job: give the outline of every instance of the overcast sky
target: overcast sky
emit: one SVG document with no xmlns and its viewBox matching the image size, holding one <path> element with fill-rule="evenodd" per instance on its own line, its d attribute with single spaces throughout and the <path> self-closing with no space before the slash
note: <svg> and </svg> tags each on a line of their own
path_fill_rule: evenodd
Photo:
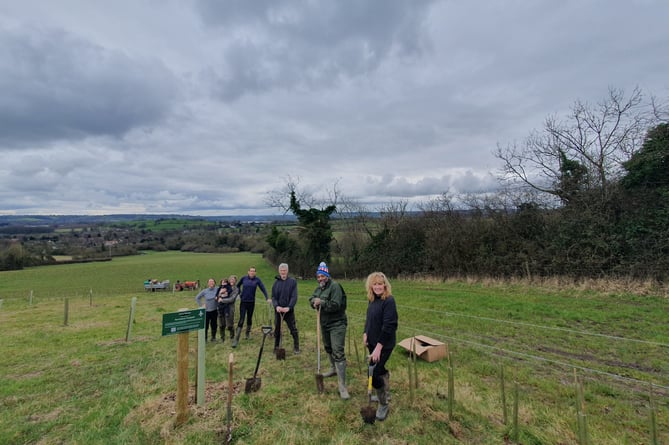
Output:
<svg viewBox="0 0 669 445">
<path fill-rule="evenodd" d="M 638 85 L 646 96 L 669 97 L 669 1 L 663 0 L 329 0 L 102 0 L 0 0 L 0 214 L 78 214 L 157 213 L 200 215 L 279 214 L 265 204 L 268 192 L 282 189 L 288 177 L 299 178 L 301 188 L 322 196 L 336 183 L 340 192 L 370 208 L 395 201 L 425 202 L 443 193 L 494 191 L 500 162 L 493 155 L 496 146 L 523 140 L 550 115 L 565 115 L 577 99 L 593 103 L 607 98 L 609 86 L 630 92 Z"/>
</svg>

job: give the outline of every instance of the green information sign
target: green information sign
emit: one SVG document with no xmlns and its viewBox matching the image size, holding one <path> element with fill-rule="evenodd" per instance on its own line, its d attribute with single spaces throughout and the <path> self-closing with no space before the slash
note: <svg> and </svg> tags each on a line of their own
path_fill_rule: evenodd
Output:
<svg viewBox="0 0 669 445">
<path fill-rule="evenodd" d="M 205 311 L 203 307 L 199 309 L 189 310 L 163 314 L 162 327 L 162 336 L 177 334 L 187 332 L 194 330 L 204 329 L 205 325 Z"/>
</svg>

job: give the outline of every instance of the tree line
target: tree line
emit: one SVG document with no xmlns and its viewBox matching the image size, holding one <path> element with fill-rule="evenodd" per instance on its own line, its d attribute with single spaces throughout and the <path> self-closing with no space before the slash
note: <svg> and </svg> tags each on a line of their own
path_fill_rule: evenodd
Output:
<svg viewBox="0 0 669 445">
<path fill-rule="evenodd" d="M 514 277 L 552 276 L 633 278 L 666 281 L 669 276 L 669 127 L 666 109 L 654 102 L 646 103 L 638 88 L 629 95 L 611 88 L 606 99 L 593 106 L 578 100 L 567 117 L 547 117 L 543 129 L 532 133 L 522 144 L 497 147 L 496 155 L 503 165 L 499 192 L 473 196 L 445 194 L 422 205 L 418 211 L 408 211 L 406 202 L 393 203 L 380 210 L 380 218 L 371 218 L 368 212 L 341 198 L 336 192 L 330 193 L 330 204 L 303 209 L 298 184 L 289 178 L 286 190 L 275 194 L 270 204 L 293 212 L 298 217 L 299 226 L 291 231 L 274 227 L 268 238 L 268 257 L 274 261 L 285 260 L 295 264 L 300 273 L 309 274 L 319 258 L 330 262 L 335 273 L 357 278 L 372 270 L 382 270 L 392 276 L 428 275 L 446 278 L 467 276 Z M 334 208 L 349 216 L 342 220 L 337 219 Z M 289 204 L 282 204 L 280 196 L 290 196 Z M 310 196 L 302 194 L 302 201 L 308 201 Z"/>
</svg>

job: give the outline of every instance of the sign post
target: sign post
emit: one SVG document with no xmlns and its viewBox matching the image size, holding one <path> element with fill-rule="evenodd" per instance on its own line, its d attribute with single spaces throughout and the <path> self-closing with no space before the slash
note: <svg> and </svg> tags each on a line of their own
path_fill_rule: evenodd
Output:
<svg viewBox="0 0 669 445">
<path fill-rule="evenodd" d="M 177 381 L 176 404 L 176 419 L 175 424 L 178 426 L 183 424 L 189 419 L 188 398 L 188 332 L 178 334 L 177 361 Z"/>
<path fill-rule="evenodd" d="M 184 332 L 186 333 L 195 330 L 204 329 L 205 325 L 205 312 L 204 308 L 201 308 L 192 310 L 184 309 L 177 312 L 163 314 L 162 327 L 162 336 L 177 334 Z"/>
<path fill-rule="evenodd" d="M 176 404 L 177 417 L 176 418 L 176 425 L 180 425 L 186 422 L 189 417 L 188 402 L 188 333 L 193 330 L 197 330 L 204 329 L 205 323 L 205 311 L 204 308 L 192 310 L 185 309 L 178 312 L 163 314 L 162 332 L 162 336 L 178 334 L 177 359 L 177 381 Z"/>
</svg>

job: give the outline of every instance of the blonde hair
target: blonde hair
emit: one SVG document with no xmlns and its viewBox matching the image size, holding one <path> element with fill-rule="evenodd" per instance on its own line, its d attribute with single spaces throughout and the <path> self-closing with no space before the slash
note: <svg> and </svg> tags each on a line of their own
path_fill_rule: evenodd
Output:
<svg viewBox="0 0 669 445">
<path fill-rule="evenodd" d="M 237 276 L 233 274 L 234 275 L 230 275 L 227 280 L 228 280 L 228 283 L 233 279 L 236 281 L 234 282 L 238 281 L 238 277 Z"/>
<path fill-rule="evenodd" d="M 391 285 L 384 273 L 380 272 L 373 272 L 368 276 L 366 281 L 367 297 L 369 302 L 374 301 L 375 297 L 373 290 L 373 284 L 380 282 L 384 283 L 384 290 L 381 295 L 381 299 L 384 300 L 393 293 L 392 292 Z"/>
</svg>

